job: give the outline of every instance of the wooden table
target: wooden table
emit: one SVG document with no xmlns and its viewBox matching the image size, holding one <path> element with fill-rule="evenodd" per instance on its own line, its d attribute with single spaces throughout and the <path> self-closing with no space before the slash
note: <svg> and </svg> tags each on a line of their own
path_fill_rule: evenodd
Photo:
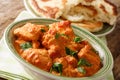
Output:
<svg viewBox="0 0 120 80">
<path fill-rule="evenodd" d="M 23 3 L 23 0 L 0 0 L 0 38 L 1 38 L 4 31 L 4 30 L 7 26 L 8 25 L 14 20 L 21 11 L 25 10 Z M 120 80 L 120 16 L 118 16 L 117 24 L 115 30 L 111 33 L 108 35 L 107 36 L 108 46 L 110 50 L 112 53 L 114 60 L 114 66 L 113 71 L 115 80 Z M 119 13 L 120 11 L 120 0 L 110 0 L 114 3 L 116 4 L 114 5 L 117 5 Z"/>
</svg>

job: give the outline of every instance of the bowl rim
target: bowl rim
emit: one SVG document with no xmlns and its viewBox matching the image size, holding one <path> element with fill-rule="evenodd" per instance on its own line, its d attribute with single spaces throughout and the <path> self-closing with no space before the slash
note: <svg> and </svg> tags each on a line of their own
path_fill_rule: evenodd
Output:
<svg viewBox="0 0 120 80">
<path fill-rule="evenodd" d="M 106 76 L 108 72 L 109 73 L 111 69 L 112 71 L 113 65 L 113 58 L 111 53 L 106 45 L 97 37 L 88 31 L 82 28 L 78 27 L 74 25 L 72 25 L 72 27 L 77 29 L 78 30 L 82 32 L 86 35 L 88 36 L 86 37 L 92 38 L 90 39 L 99 45 L 99 46 L 104 52 L 106 58 L 106 62 L 108 62 L 108 65 L 103 66 L 97 73 L 99 74 L 96 74 L 90 77 L 77 78 L 69 77 L 57 76 L 50 73 L 42 70 L 27 62 L 22 58 L 21 58 L 15 49 L 12 48 L 15 48 L 10 46 L 13 46 L 12 43 L 11 44 L 8 38 L 9 38 L 9 33 L 12 28 L 16 25 L 24 22 L 33 21 L 37 21 L 39 22 L 40 20 L 45 21 L 50 21 L 55 22 L 53 21 L 57 22 L 61 20 L 50 19 L 42 18 L 28 18 L 30 19 L 26 19 L 14 22 L 9 25 L 6 29 L 4 33 L 4 41 L 6 45 L 10 51 L 13 56 L 19 61 L 21 62 L 19 63 L 23 63 L 25 66 L 29 67 L 29 69 L 33 70 L 33 71 L 41 74 L 42 75 L 47 76 L 45 77 L 49 76 L 54 79 L 61 79 L 66 80 L 70 79 L 77 80 L 93 80 L 100 79 Z"/>
</svg>

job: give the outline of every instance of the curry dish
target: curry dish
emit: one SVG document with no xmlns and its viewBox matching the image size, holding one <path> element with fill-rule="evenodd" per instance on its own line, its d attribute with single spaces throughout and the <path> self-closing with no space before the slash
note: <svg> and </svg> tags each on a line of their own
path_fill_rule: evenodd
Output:
<svg viewBox="0 0 120 80">
<path fill-rule="evenodd" d="M 91 76 L 95 74 L 102 66 L 101 60 L 97 51 L 95 51 L 88 41 L 84 40 L 81 38 L 75 35 L 71 27 L 71 23 L 68 21 L 60 21 L 62 22 L 57 22 L 47 25 L 43 25 L 30 23 L 26 23 L 26 24 L 20 27 L 15 29 L 13 33 L 15 38 L 14 43 L 15 48 L 21 57 L 25 59 L 26 61 L 43 70 L 51 73 L 55 75 L 61 76 L 74 77 L 82 77 Z"/>
</svg>

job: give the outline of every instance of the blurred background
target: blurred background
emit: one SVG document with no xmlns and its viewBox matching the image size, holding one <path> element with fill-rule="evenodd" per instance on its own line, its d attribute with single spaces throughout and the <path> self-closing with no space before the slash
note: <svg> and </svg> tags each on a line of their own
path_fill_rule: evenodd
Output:
<svg viewBox="0 0 120 80">
<path fill-rule="evenodd" d="M 120 0 L 108 0 L 110 1 L 116 5 L 117 6 L 118 14 L 118 18 L 116 27 L 114 31 L 108 35 L 107 36 L 108 46 L 110 50 L 112 53 L 114 60 L 114 66 L 113 71 L 115 79 L 116 80 L 120 80 L 120 35 L 119 37 L 120 33 Z"/>
</svg>

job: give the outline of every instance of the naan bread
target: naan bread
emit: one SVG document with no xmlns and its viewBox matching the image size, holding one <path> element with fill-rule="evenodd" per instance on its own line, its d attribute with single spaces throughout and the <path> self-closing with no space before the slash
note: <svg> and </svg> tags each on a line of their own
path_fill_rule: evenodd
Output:
<svg viewBox="0 0 120 80">
<path fill-rule="evenodd" d="M 117 17 L 117 13 L 116 9 L 117 10 L 115 6 L 106 0 L 28 0 L 29 3 L 32 8 L 39 16 L 47 18 L 61 19 L 62 18 L 66 20 L 68 20 L 77 25 L 81 27 L 85 28 L 91 32 L 95 32 L 100 31 L 103 27 L 103 23 L 107 23 L 111 25 L 114 25 L 116 21 Z"/>
<path fill-rule="evenodd" d="M 63 12 L 62 17 L 71 21 L 78 22 L 85 20 L 95 21 L 99 21 L 109 23 L 111 25 L 113 25 L 115 23 L 117 16 L 117 14 L 116 7 L 112 4 L 106 0 L 81 0 L 78 5 L 74 4 L 73 6 L 68 6 L 72 4 L 66 5 L 66 9 L 64 13 Z"/>
</svg>

